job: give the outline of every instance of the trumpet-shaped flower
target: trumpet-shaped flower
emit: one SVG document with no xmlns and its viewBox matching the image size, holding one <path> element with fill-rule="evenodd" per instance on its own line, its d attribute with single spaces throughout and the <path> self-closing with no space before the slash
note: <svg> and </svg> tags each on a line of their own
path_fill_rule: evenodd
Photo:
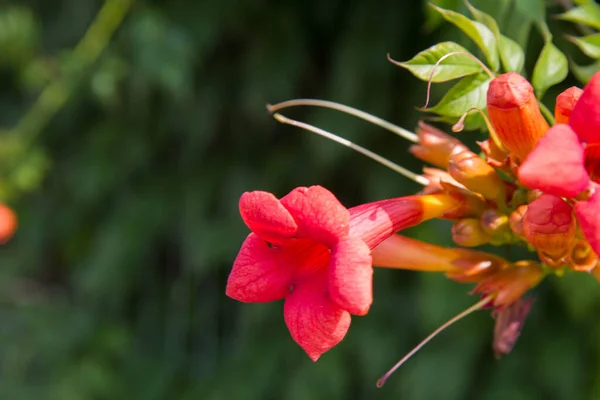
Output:
<svg viewBox="0 0 600 400">
<path fill-rule="evenodd" d="M 292 337 L 314 361 L 342 340 L 350 325 L 351 315 L 366 315 L 372 302 L 372 270 L 370 250 L 395 232 L 430 218 L 436 217 L 457 206 L 457 201 L 452 197 L 445 195 L 413 196 L 370 203 L 348 210 L 327 190 L 319 186 L 297 188 L 279 200 L 270 193 L 260 191 L 245 193 L 240 200 L 240 212 L 244 221 L 252 231 L 243 243 L 228 280 L 226 292 L 228 296 L 243 302 L 264 302 L 285 299 L 284 318 Z"/>
</svg>

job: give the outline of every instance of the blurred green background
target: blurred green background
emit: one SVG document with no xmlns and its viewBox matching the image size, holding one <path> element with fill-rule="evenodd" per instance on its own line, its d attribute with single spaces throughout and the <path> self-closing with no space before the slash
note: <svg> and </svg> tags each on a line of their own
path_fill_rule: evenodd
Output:
<svg viewBox="0 0 600 400">
<path fill-rule="evenodd" d="M 264 105 L 297 97 L 323 98 L 354 106 L 412 129 L 420 116 L 416 108 L 424 103 L 425 85 L 386 60 L 386 54 L 403 61 L 436 41 L 462 38 L 456 30 L 432 18 L 421 1 L 296 0 L 170 0 L 142 1 L 108 0 L 102 21 L 82 49 L 74 50 L 104 3 L 96 0 L 0 0 L 0 159 L 0 194 L 19 214 L 20 226 L 15 238 L 0 250 L 0 399 L 200 399 L 205 400 L 270 399 L 310 400 L 329 399 L 600 399 L 600 299 L 597 282 L 581 273 L 547 280 L 536 292 L 536 304 L 514 352 L 496 361 L 491 348 L 493 321 L 488 312 L 479 312 L 449 329 L 408 362 L 381 390 L 374 381 L 429 332 L 477 299 L 467 294 L 471 287 L 448 281 L 443 276 L 384 270 L 375 271 L 375 302 L 368 316 L 355 319 L 345 340 L 314 364 L 292 340 L 283 322 L 282 303 L 240 304 L 223 295 L 228 272 L 247 230 L 238 215 L 237 202 L 243 191 L 261 189 L 284 195 L 296 186 L 319 184 L 331 189 L 346 206 L 416 192 L 415 184 L 345 148 L 272 120 Z M 407 143 L 382 130 L 332 111 L 302 108 L 284 113 L 347 137 L 418 172 L 423 164 L 408 157 Z M 527 38 L 531 25 L 515 18 L 509 0 L 475 1 L 486 12 L 509 5 L 500 22 L 508 35 L 535 49 L 540 37 Z M 406 233 L 437 244 L 450 244 L 448 223 L 432 221 Z M 462 8 L 458 1 L 437 1 L 445 6 Z M 108 40 L 114 23 L 116 34 Z"/>
</svg>

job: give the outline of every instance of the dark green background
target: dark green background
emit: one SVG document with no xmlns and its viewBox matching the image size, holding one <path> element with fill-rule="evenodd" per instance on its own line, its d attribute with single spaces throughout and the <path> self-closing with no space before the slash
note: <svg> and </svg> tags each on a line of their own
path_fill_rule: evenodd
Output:
<svg viewBox="0 0 600 400">
<path fill-rule="evenodd" d="M 83 70 L 82 80 L 70 69 L 69 56 L 102 4 L 93 0 L 0 1 L 0 127 L 14 128 L 48 81 L 73 76 L 70 100 L 38 134 L 32 146 L 3 146 L 1 163 L 7 202 L 17 210 L 21 223 L 15 239 L 0 250 L 0 399 L 199 399 L 206 400 L 269 399 L 311 400 L 326 399 L 600 399 L 600 307 L 597 282 L 584 274 L 549 279 L 536 291 L 537 301 L 514 353 L 497 362 L 491 349 L 493 321 L 488 311 L 477 313 L 443 333 L 403 367 L 381 390 L 374 381 L 424 336 L 477 299 L 467 294 L 471 287 L 446 280 L 443 276 L 377 269 L 375 276 L 375 302 L 367 317 L 355 318 L 346 339 L 314 364 L 292 340 L 283 322 L 282 303 L 240 304 L 223 295 L 230 266 L 248 230 L 238 216 L 237 201 L 243 191 L 261 189 L 282 196 L 297 186 L 319 184 L 331 189 L 346 206 L 416 192 L 416 185 L 350 150 L 272 120 L 264 104 L 303 96 L 334 100 L 371 112 L 411 129 L 417 124 L 426 86 L 385 59 L 386 54 L 403 61 L 438 40 L 460 37 L 452 27 L 427 29 L 421 1 L 170 0 L 137 2 L 98 62 Z M 285 113 L 347 137 L 416 171 L 423 165 L 407 155 L 407 143 L 387 132 L 330 110 L 296 109 Z M 434 243 L 449 244 L 449 224 L 430 221 L 409 234 Z M 20 143 L 19 132 L 4 132 L 2 143 Z M 518 40 L 528 26 L 518 26 L 507 32 Z M 507 1 L 477 2 L 484 8 Z M 464 132 L 462 137 L 469 142 L 476 137 Z"/>
</svg>

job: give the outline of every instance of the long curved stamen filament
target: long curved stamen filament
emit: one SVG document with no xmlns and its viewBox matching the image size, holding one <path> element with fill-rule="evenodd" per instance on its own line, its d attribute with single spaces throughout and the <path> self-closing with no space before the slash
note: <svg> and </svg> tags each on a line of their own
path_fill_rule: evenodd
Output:
<svg viewBox="0 0 600 400">
<path fill-rule="evenodd" d="M 430 97 L 431 85 L 433 81 L 433 77 L 439 65 L 446 59 L 452 56 L 457 55 L 464 55 L 472 59 L 478 63 L 486 74 L 492 79 L 495 77 L 492 71 L 478 58 L 472 54 L 467 52 L 457 51 L 455 52 L 451 52 L 441 57 L 436 63 L 432 69 L 428 81 L 427 93 L 426 98 L 426 104 L 421 108 L 426 109 L 429 103 Z M 400 62 L 392 59 L 388 53 L 387 59 L 394 64 L 398 66 L 403 66 Z"/>
<path fill-rule="evenodd" d="M 489 295 L 477 303 L 463 311 L 439 327 L 416 346 L 399 361 L 384 375 L 376 383 L 377 387 L 382 387 L 390 376 L 412 356 L 431 340 L 448 327 L 463 318 L 487 305 L 493 299 L 494 295 Z"/>
<path fill-rule="evenodd" d="M 385 129 L 401 137 L 414 143 L 418 143 L 418 136 L 414 133 L 373 115 L 349 106 L 325 100 L 311 99 L 295 99 L 268 106 L 267 108 L 273 113 L 287 107 L 302 106 L 314 106 L 334 109 L 372 123 Z"/>
<path fill-rule="evenodd" d="M 414 173 L 373 152 L 358 145 L 346 139 L 340 137 L 329 132 L 306 123 L 290 119 L 278 113 L 273 114 L 273 116 L 279 122 L 301 128 L 319 135 L 350 148 L 374 160 L 398 173 L 424 186 L 429 185 L 429 180 L 423 176 Z"/>
</svg>

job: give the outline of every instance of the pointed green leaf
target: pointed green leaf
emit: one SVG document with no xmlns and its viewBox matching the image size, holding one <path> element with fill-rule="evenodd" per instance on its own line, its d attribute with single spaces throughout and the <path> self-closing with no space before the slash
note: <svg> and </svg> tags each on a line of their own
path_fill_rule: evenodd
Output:
<svg viewBox="0 0 600 400">
<path fill-rule="evenodd" d="M 426 110 L 447 117 L 455 117 L 459 118 L 470 109 L 474 107 L 482 109 L 486 108 L 486 97 L 488 88 L 491 78 L 485 73 L 469 76 L 464 78 L 451 88 L 443 97 L 438 104 L 431 108 Z"/>
<path fill-rule="evenodd" d="M 436 68 L 435 65 L 441 58 L 451 53 L 456 52 L 469 53 L 467 49 L 453 42 L 442 42 L 431 47 L 419 53 L 409 61 L 397 63 L 408 70 L 421 80 L 427 81 L 431 78 L 432 82 L 443 82 L 480 72 L 483 68 L 473 58 L 463 54 L 458 54 L 452 55 L 443 60 Z M 434 71 L 432 76 L 430 74 Z"/>
<path fill-rule="evenodd" d="M 544 0 L 519 0 L 514 2 L 517 11 L 523 16 L 535 23 L 542 34 L 546 42 L 552 39 L 552 35 L 546 23 L 546 19 L 545 6 Z"/>
<path fill-rule="evenodd" d="M 499 59 L 497 41 L 492 31 L 482 23 L 475 21 L 473 21 L 463 15 L 456 12 L 431 5 L 436 10 L 449 22 L 453 24 L 463 31 L 466 35 L 470 37 L 482 51 L 486 58 L 488 63 L 494 71 L 497 71 L 499 67 Z"/>
<path fill-rule="evenodd" d="M 494 34 L 496 38 L 501 62 L 505 71 L 509 72 L 514 71 L 519 72 L 523 67 L 525 59 L 524 51 L 518 43 L 507 37 L 501 34 L 496 20 L 491 16 L 475 8 L 469 2 L 465 2 L 475 20 L 487 26 Z"/>
<path fill-rule="evenodd" d="M 525 56 L 524 51 L 519 44 L 515 41 L 503 35 L 501 35 L 498 40 L 500 56 L 504 70 L 508 72 L 520 72 L 523 68 L 525 60 Z"/>
<path fill-rule="evenodd" d="M 597 61 L 589 65 L 582 66 L 578 65 L 571 61 L 571 71 L 576 78 L 581 82 L 585 84 L 589 81 L 594 74 L 600 70 L 600 61 Z"/>
<path fill-rule="evenodd" d="M 582 24 L 587 25 L 596 29 L 600 29 L 600 6 L 594 2 L 590 2 L 582 6 L 574 8 L 564 13 L 557 16 L 558 18 L 563 20 Z"/>
<path fill-rule="evenodd" d="M 535 65 L 532 78 L 532 84 L 536 92 L 537 97 L 541 99 L 548 88 L 563 81 L 566 77 L 568 73 L 568 61 L 566 57 L 552 42 L 548 41 L 543 48 Z"/>
<path fill-rule="evenodd" d="M 424 2 L 425 24 L 425 28 L 426 32 L 430 32 L 437 28 L 443 21 L 443 19 L 440 14 L 435 11 Z M 446 9 L 457 9 L 461 1 L 459 0 L 431 0 L 429 3 L 439 6 Z"/>
<path fill-rule="evenodd" d="M 582 37 L 575 37 L 569 36 L 566 38 L 576 45 L 583 53 L 592 58 L 596 59 L 600 59 L 600 33 L 596 33 L 598 34 L 594 34 Z"/>
<path fill-rule="evenodd" d="M 544 0 L 517 0 L 514 2 L 516 10 L 521 14 L 531 20 L 539 24 L 545 24 L 545 20 L 546 16 L 545 11 L 545 5 Z"/>
</svg>

